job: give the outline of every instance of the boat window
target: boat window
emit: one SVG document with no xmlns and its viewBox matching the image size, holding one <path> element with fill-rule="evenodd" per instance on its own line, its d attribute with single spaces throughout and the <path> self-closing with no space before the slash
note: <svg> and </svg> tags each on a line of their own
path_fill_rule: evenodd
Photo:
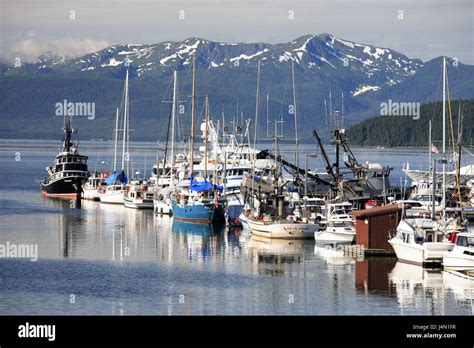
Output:
<svg viewBox="0 0 474 348">
<path fill-rule="evenodd" d="M 459 246 L 467 247 L 468 245 L 468 241 L 466 237 L 464 236 L 459 236 L 456 243 Z"/>
<path fill-rule="evenodd" d="M 410 243 L 410 235 L 406 233 L 403 233 L 403 238 L 402 238 L 405 243 Z"/>
</svg>

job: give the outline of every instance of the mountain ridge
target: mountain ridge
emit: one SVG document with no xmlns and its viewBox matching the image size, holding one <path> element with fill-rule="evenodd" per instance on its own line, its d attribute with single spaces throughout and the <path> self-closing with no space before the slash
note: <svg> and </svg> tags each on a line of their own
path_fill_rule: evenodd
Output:
<svg viewBox="0 0 474 348">
<path fill-rule="evenodd" d="M 292 90 L 291 63 L 294 64 L 300 130 L 326 126 L 325 101 L 328 106 L 330 93 L 332 106 L 345 110 L 345 123 L 349 126 L 379 113 L 381 103 L 389 99 L 401 101 L 426 103 L 440 99 L 441 61 L 439 57 L 426 62 L 406 56 L 392 49 L 357 43 L 323 33 L 304 35 L 286 43 L 271 44 L 263 43 L 223 43 L 193 37 L 182 41 L 166 41 L 156 44 L 136 44 L 116 45 L 75 58 L 56 57 L 51 53 L 43 55 L 34 62 L 16 68 L 11 65 L 0 64 L 0 109 L 3 122 L 0 137 L 30 136 L 34 133 L 27 128 L 33 127 L 42 137 L 56 138 L 59 127 L 53 117 L 55 104 L 63 99 L 96 103 L 97 118 L 94 123 L 78 120 L 83 130 L 79 134 L 85 138 L 106 138 L 122 94 L 126 60 L 130 60 L 130 105 L 133 122 L 146 127 L 135 134 L 138 139 L 155 140 L 159 137 L 149 124 L 168 122 L 169 105 L 160 101 L 171 99 L 170 86 L 174 68 L 178 71 L 181 99 L 186 100 L 186 115 L 183 121 L 187 122 L 189 115 L 189 97 L 191 93 L 191 61 L 196 56 L 197 94 L 208 95 L 211 107 L 211 117 L 221 119 L 223 112 L 228 120 L 238 116 L 254 119 L 257 70 L 257 62 L 261 64 L 259 129 L 265 134 L 266 93 L 269 95 L 269 117 L 286 120 L 287 137 L 294 133 L 292 117 L 288 110 L 293 101 Z M 452 99 L 474 99 L 474 66 L 460 63 L 448 57 Z M 311 138 L 311 134 L 300 131 L 302 140 Z M 196 102 L 200 108 L 203 101 L 199 96 Z"/>
</svg>

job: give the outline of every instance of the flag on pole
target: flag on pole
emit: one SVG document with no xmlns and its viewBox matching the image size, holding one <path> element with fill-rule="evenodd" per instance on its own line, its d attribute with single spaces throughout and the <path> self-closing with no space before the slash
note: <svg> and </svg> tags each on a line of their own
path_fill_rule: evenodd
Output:
<svg viewBox="0 0 474 348">
<path fill-rule="evenodd" d="M 438 154 L 439 152 L 438 148 L 433 144 L 432 144 L 431 148 L 431 152 L 434 153 Z"/>
</svg>

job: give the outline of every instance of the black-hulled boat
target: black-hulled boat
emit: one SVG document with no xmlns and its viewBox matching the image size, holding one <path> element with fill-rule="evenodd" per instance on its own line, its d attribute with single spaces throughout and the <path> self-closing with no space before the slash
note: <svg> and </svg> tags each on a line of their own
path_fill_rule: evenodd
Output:
<svg viewBox="0 0 474 348">
<path fill-rule="evenodd" d="M 46 168 L 48 174 L 41 186 L 42 195 L 47 196 L 70 198 L 79 198 L 82 190 L 82 184 L 88 179 L 89 175 L 87 164 L 88 157 L 78 154 L 78 145 L 71 141 L 71 135 L 77 133 L 76 129 L 71 128 L 69 120 L 63 130 L 65 134 L 63 142 L 62 148 L 56 158 L 54 165 Z"/>
</svg>

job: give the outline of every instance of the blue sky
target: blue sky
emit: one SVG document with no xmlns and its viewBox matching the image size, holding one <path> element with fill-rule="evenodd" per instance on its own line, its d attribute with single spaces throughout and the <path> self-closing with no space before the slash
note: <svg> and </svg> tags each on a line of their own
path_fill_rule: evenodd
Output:
<svg viewBox="0 0 474 348">
<path fill-rule="evenodd" d="M 444 55 L 458 58 L 463 63 L 474 64 L 474 1 L 470 0 L 352 0 L 334 0 L 330 1 L 304 0 L 285 1 L 281 0 L 201 0 L 189 1 L 139 0 L 135 1 L 115 0 L 0 0 L 0 55 L 9 59 L 16 57 L 31 59 L 49 50 L 61 55 L 72 57 L 101 49 L 111 44 L 124 43 L 155 43 L 167 40 L 179 41 L 189 37 L 202 37 L 210 40 L 230 42 L 286 42 L 305 34 L 317 34 L 326 32 L 347 40 L 395 49 L 411 58 L 427 60 Z"/>
</svg>

